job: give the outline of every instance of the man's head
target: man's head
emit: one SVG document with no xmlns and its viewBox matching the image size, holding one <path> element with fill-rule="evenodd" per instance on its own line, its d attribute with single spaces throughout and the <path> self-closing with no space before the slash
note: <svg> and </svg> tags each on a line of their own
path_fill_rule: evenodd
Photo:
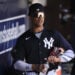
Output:
<svg viewBox="0 0 75 75">
<path fill-rule="evenodd" d="M 36 4 L 32 4 L 29 8 L 29 14 L 28 14 L 31 18 L 32 23 L 36 25 L 34 26 L 42 26 L 44 22 L 44 16 L 45 18 L 44 10 L 44 6 L 38 3 L 34 3 Z"/>
</svg>

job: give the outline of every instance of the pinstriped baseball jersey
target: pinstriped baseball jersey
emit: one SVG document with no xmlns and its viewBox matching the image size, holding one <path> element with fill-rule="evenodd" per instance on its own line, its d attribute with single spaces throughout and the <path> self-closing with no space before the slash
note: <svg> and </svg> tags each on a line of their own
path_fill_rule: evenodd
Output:
<svg viewBox="0 0 75 75">
<path fill-rule="evenodd" d="M 26 32 L 21 36 L 19 38 L 17 41 L 17 43 L 13 52 L 13 54 L 12 54 L 15 59 L 15 61 L 20 60 L 24 60 L 25 57 L 27 63 L 34 64 L 41 64 L 47 62 L 43 59 L 46 58 L 49 56 L 49 55 L 51 51 L 50 51 L 52 47 L 61 47 L 65 49 L 65 50 L 70 49 L 72 50 L 72 47 L 71 46 L 64 38 L 60 33 L 54 30 L 50 30 L 52 31 L 45 29 L 44 29 L 41 34 L 40 38 L 39 38 L 35 36 L 35 32 L 34 34 L 31 30 L 29 30 Z"/>
</svg>

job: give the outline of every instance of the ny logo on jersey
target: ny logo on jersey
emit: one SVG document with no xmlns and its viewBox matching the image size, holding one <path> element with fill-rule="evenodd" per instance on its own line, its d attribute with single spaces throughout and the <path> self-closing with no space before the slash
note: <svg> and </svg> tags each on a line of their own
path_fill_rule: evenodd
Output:
<svg viewBox="0 0 75 75">
<path fill-rule="evenodd" d="M 53 45 L 54 39 L 51 37 L 49 41 L 47 38 L 44 38 L 43 43 L 44 41 L 44 47 L 50 49 Z"/>
</svg>

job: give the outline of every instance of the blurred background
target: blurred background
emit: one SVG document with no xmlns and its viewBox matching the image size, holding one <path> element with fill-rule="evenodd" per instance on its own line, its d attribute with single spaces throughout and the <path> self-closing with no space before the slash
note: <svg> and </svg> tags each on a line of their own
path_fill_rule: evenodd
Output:
<svg viewBox="0 0 75 75">
<path fill-rule="evenodd" d="M 0 75 L 4 75 L 4 72 L 8 70 L 10 67 L 12 63 L 12 59 L 13 60 L 10 53 L 13 47 L 15 46 L 17 38 L 22 34 L 28 29 L 29 29 L 29 23 L 27 15 L 28 15 L 28 6 L 29 6 L 34 3 L 41 3 L 45 8 L 45 16 L 46 14 L 45 24 L 46 28 L 50 29 L 53 28 L 54 28 L 61 32 L 66 39 L 71 43 L 75 51 L 75 0 L 0 0 Z M 71 62 L 63 64 L 62 65 L 63 71 L 63 75 L 70 75 L 71 69 L 73 64 L 72 61 Z"/>
</svg>

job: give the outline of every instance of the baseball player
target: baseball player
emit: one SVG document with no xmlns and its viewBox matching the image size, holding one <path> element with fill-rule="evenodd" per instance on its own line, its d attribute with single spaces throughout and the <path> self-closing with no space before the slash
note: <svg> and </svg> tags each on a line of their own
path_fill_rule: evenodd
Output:
<svg viewBox="0 0 75 75">
<path fill-rule="evenodd" d="M 12 50 L 13 64 L 14 69 L 19 72 L 19 71 L 24 73 L 16 73 L 16 75 L 24 74 L 27 75 L 61 75 L 61 68 L 60 63 L 68 62 L 69 61 L 73 58 L 74 58 L 74 53 L 72 48 L 68 41 L 57 31 L 55 30 L 47 30 L 44 26 L 45 15 L 44 8 L 41 4 L 37 3 L 33 4 L 29 7 L 29 17 L 31 25 L 31 28 L 18 38 L 15 48 Z M 55 50 L 57 51 L 54 51 Z"/>
</svg>

